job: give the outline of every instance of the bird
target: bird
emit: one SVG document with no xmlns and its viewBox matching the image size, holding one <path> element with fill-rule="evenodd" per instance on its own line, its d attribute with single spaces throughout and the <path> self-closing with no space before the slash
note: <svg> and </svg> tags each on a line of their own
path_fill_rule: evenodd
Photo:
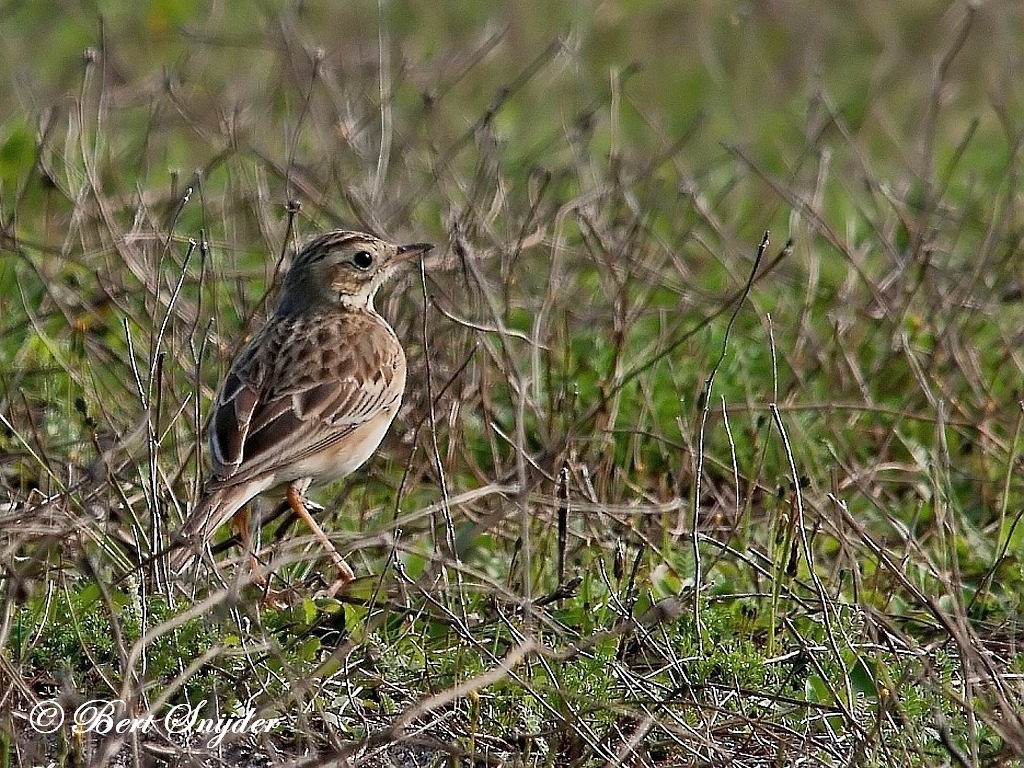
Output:
<svg viewBox="0 0 1024 768">
<path fill-rule="evenodd" d="M 259 495 L 283 488 L 288 504 L 329 554 L 339 575 L 327 593 L 333 596 L 355 578 L 352 570 L 310 513 L 306 495 L 310 487 L 340 480 L 356 470 L 375 453 L 399 410 L 406 384 L 406 357 L 392 326 L 373 307 L 377 290 L 403 265 L 425 255 L 433 246 L 427 243 L 397 245 L 363 232 L 337 230 L 316 236 L 296 252 L 282 282 L 275 311 L 266 323 L 235 357 L 212 404 L 208 430 L 211 471 L 200 498 L 171 540 L 170 569 L 180 575 L 194 563 L 216 531 L 231 518 L 256 566 L 256 553 L 252 550 L 246 505 Z"/>
</svg>

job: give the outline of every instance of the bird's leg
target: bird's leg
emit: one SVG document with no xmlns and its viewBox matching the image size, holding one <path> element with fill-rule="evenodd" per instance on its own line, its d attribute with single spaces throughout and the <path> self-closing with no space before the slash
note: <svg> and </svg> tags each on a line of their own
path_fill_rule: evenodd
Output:
<svg viewBox="0 0 1024 768">
<path fill-rule="evenodd" d="M 303 520 L 320 543 L 328 552 L 339 573 L 338 578 L 327 591 L 328 596 L 333 596 L 355 578 L 354 573 L 327 536 L 307 510 L 302 494 L 294 484 L 289 484 L 287 492 L 287 498 L 290 506 L 297 516 Z"/>
<path fill-rule="evenodd" d="M 242 545 L 249 557 L 251 570 L 253 574 L 253 581 L 261 587 L 266 587 L 266 578 L 261 571 L 261 567 L 253 544 L 250 523 L 250 517 L 247 507 L 243 506 L 232 516 L 232 527 L 234 531 L 240 538 Z"/>
</svg>

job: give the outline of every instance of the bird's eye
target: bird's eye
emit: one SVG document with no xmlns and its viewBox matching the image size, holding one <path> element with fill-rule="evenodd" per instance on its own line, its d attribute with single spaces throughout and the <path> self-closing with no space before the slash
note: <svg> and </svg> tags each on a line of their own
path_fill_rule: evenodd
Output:
<svg viewBox="0 0 1024 768">
<path fill-rule="evenodd" d="M 368 251 L 358 251 L 353 255 L 352 260 L 353 264 L 360 270 L 367 270 L 373 265 L 373 257 Z"/>
</svg>

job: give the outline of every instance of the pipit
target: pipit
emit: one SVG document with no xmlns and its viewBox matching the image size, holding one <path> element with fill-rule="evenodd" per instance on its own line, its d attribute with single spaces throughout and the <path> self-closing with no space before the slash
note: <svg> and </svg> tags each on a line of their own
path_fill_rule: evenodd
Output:
<svg viewBox="0 0 1024 768">
<path fill-rule="evenodd" d="M 328 592 L 334 594 L 354 578 L 353 572 L 308 510 L 305 495 L 308 488 L 344 478 L 364 463 L 377 449 L 399 409 L 406 381 L 406 359 L 396 333 L 372 305 L 376 292 L 400 265 L 422 255 L 433 246 L 423 243 L 398 246 L 364 233 L 337 230 L 314 238 L 296 254 L 283 281 L 276 312 L 234 360 L 214 402 L 208 430 L 212 472 L 200 500 L 175 537 L 169 565 L 179 574 L 191 564 L 217 529 L 231 517 L 255 563 L 245 505 L 258 495 L 285 486 L 287 502 L 328 552 L 340 574 Z"/>
</svg>

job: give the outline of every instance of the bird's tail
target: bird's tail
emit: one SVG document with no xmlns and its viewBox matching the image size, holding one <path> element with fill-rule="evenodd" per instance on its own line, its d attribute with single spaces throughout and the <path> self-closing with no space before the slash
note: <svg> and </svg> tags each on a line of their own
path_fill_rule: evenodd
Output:
<svg viewBox="0 0 1024 768">
<path fill-rule="evenodd" d="M 172 539 L 169 560 L 170 573 L 177 575 L 181 573 L 200 557 L 203 549 L 216 531 L 247 503 L 251 496 L 247 487 L 243 485 L 231 486 L 207 490 Z"/>
</svg>

